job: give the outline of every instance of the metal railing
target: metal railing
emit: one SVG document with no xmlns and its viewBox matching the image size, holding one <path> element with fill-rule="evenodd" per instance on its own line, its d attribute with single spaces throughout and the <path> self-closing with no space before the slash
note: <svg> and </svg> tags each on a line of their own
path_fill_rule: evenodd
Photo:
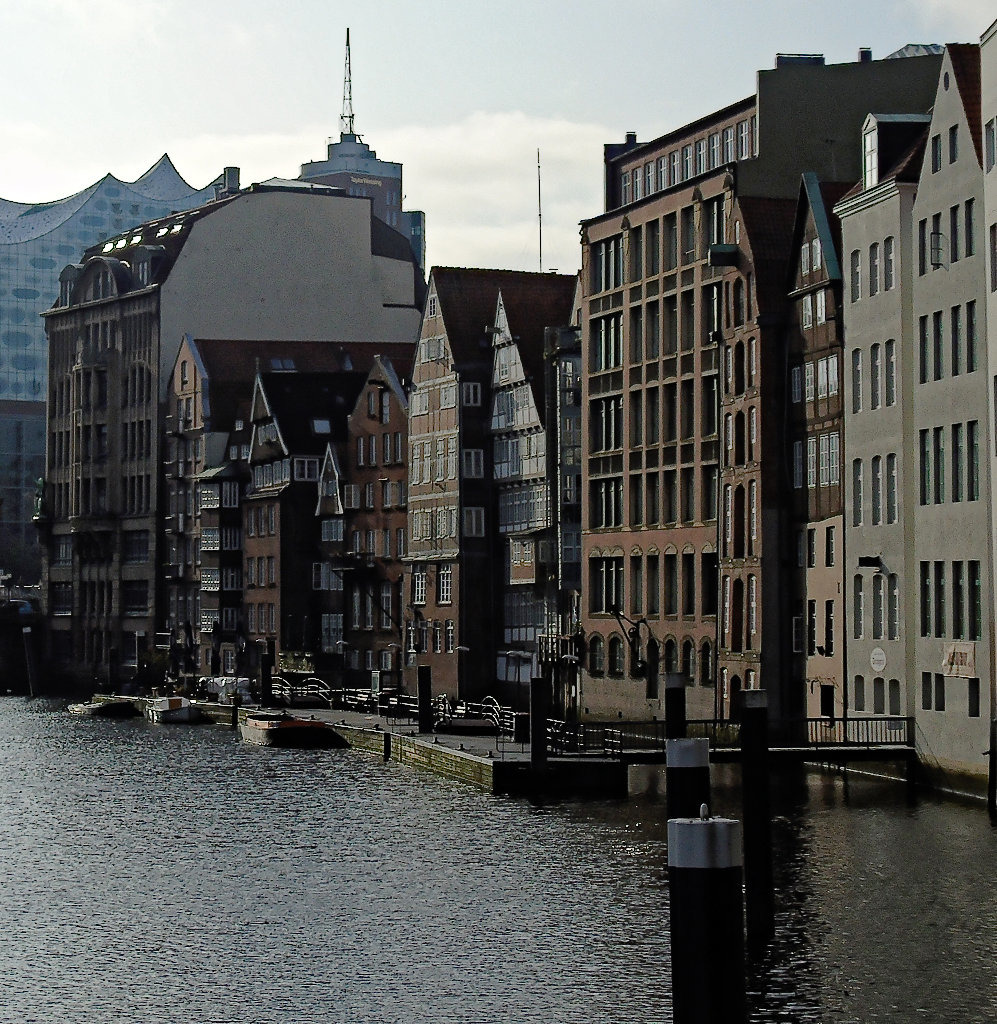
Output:
<svg viewBox="0 0 997 1024">
<path fill-rule="evenodd" d="M 845 719 L 813 718 L 770 722 L 769 727 L 769 745 L 775 747 L 813 748 L 816 752 L 822 748 L 851 746 L 864 747 L 913 746 L 913 719 L 896 716 L 864 716 Z M 550 720 L 547 732 L 548 751 L 554 755 L 579 755 L 621 757 L 625 751 L 659 753 L 665 750 L 665 722 L 660 720 L 598 723 L 579 723 Z M 729 720 L 691 719 L 686 722 L 686 738 L 708 738 L 711 749 L 739 749 L 741 744 L 739 722 Z"/>
<path fill-rule="evenodd" d="M 290 705 L 296 702 L 324 702 L 331 707 L 333 696 L 331 687 L 327 682 L 317 677 L 310 677 L 298 682 L 291 682 L 280 676 L 274 676 L 271 680 L 271 693 L 274 698 L 281 700 Z"/>
</svg>

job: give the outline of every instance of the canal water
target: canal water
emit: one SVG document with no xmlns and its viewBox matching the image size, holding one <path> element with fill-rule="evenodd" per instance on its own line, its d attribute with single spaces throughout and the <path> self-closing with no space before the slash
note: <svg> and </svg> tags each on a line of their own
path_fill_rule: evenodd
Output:
<svg viewBox="0 0 997 1024">
<path fill-rule="evenodd" d="M 275 751 L 243 745 L 226 729 L 78 719 L 56 704 L 4 698 L 0 711 L 0 1023 L 371 1022 L 669 1022 L 670 1011 L 666 831 L 663 805 L 647 802 L 546 805 L 502 799 L 351 751 Z M 777 939 L 767 959 L 752 968 L 750 983 L 753 1022 L 990 1022 L 997 1016 L 997 837 L 982 808 L 926 800 L 907 806 L 902 787 L 809 774 L 781 788 L 776 798 Z M 718 810 L 736 808 L 736 792 L 719 791 Z"/>
</svg>

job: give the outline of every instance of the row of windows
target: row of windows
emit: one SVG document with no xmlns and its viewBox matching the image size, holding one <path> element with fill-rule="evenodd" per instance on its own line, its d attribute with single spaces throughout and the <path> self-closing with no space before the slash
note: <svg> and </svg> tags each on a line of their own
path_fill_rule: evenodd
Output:
<svg viewBox="0 0 997 1024">
<path fill-rule="evenodd" d="M 877 571 L 872 578 L 872 608 L 871 621 L 867 622 L 865 616 L 865 597 L 864 580 L 861 574 L 856 574 L 853 579 L 853 616 L 852 625 L 854 639 L 861 639 L 870 635 L 875 640 L 899 640 L 900 616 L 900 596 L 899 577 L 895 574 L 885 574 Z"/>
<path fill-rule="evenodd" d="M 882 245 L 878 242 L 871 243 L 868 250 L 867 271 L 868 277 L 867 282 L 868 296 L 875 296 L 880 290 L 889 291 L 895 287 L 896 280 L 895 267 L 895 239 L 892 235 L 883 241 Z M 853 303 L 862 298 L 862 251 L 857 249 L 850 252 L 849 298 Z"/>
<path fill-rule="evenodd" d="M 732 651 L 753 650 L 756 642 L 755 638 L 758 631 L 757 609 L 758 603 L 758 592 L 757 577 L 753 574 L 749 574 L 746 581 L 739 577 L 725 576 L 722 583 L 723 603 L 721 630 L 723 645 Z"/>
<path fill-rule="evenodd" d="M 818 602 L 812 599 L 807 601 L 805 632 L 804 636 L 804 619 L 802 613 L 802 602 L 798 603 L 799 610 L 793 619 L 793 653 L 806 653 L 809 658 L 818 655 L 826 657 L 833 656 L 835 648 L 835 600 L 824 601 L 823 644 L 818 644 Z"/>
<path fill-rule="evenodd" d="M 919 380 L 921 384 L 942 379 L 946 368 L 945 324 L 947 319 L 949 327 L 948 368 L 950 376 L 956 376 L 964 372 L 974 372 L 978 367 L 978 348 L 976 302 L 972 300 L 965 304 L 965 321 L 963 305 L 951 306 L 946 317 L 944 310 L 936 310 L 930 315 L 922 315 L 919 319 Z"/>
<path fill-rule="evenodd" d="M 950 584 L 951 606 L 951 622 L 948 621 L 946 574 L 947 565 L 945 561 L 920 561 L 919 571 L 920 615 L 920 636 L 978 641 L 982 639 L 982 591 L 981 562 L 973 560 L 952 562 Z"/>
<path fill-rule="evenodd" d="M 948 212 L 947 227 L 948 260 L 950 264 L 958 262 L 960 258 L 975 256 L 975 201 L 971 198 L 962 203 L 951 206 Z M 946 237 L 943 233 L 943 214 L 939 212 L 931 215 L 929 232 L 929 220 L 923 217 L 918 224 L 918 276 L 924 276 L 929 269 L 936 270 L 945 265 L 945 253 Z"/>
<path fill-rule="evenodd" d="M 642 649 L 640 645 L 627 643 L 617 634 L 611 635 L 607 643 L 601 635 L 595 633 L 588 642 L 589 653 L 588 664 L 590 674 L 596 676 L 608 675 L 619 678 L 625 674 L 625 653 L 629 649 L 631 661 L 630 675 L 634 677 L 644 676 L 646 686 L 645 695 L 646 699 L 657 699 L 659 695 L 659 673 L 680 673 L 691 682 L 695 682 L 696 662 L 696 649 L 693 641 L 687 638 L 682 644 L 681 664 L 679 660 L 679 647 L 674 637 L 666 637 L 662 646 L 654 641 L 658 658 L 658 674 L 650 670 L 647 663 L 652 658 L 652 651 Z M 705 686 L 711 685 L 713 676 L 712 667 L 712 648 L 709 641 L 704 641 L 699 652 L 699 682 Z"/>
<path fill-rule="evenodd" d="M 804 364 L 790 367 L 791 401 L 795 404 L 804 401 L 809 402 L 838 395 L 840 389 L 839 378 L 839 356 L 835 353 Z"/>
<path fill-rule="evenodd" d="M 817 566 L 817 532 L 815 528 L 809 528 L 805 530 L 800 530 L 797 535 L 797 567 L 808 567 L 813 568 Z M 836 556 L 835 527 L 831 525 L 824 528 L 823 563 L 825 567 L 835 566 Z"/>
<path fill-rule="evenodd" d="M 874 526 L 882 525 L 884 521 L 884 482 L 885 484 L 885 524 L 894 524 L 898 517 L 898 465 L 896 453 L 888 453 L 885 459 L 880 455 L 873 456 L 870 460 L 870 512 L 869 523 Z M 861 526 L 865 522 L 864 493 L 865 473 L 863 459 L 854 459 L 852 465 L 852 521 L 854 526 Z"/>
<path fill-rule="evenodd" d="M 698 139 L 644 164 L 621 172 L 621 203 L 625 205 L 734 161 L 748 158 L 757 153 L 757 119 L 754 115 L 748 118 Z"/>
<path fill-rule="evenodd" d="M 888 684 L 889 708 L 887 713 L 887 682 L 881 677 L 877 677 L 872 680 L 872 699 L 870 704 L 865 678 L 861 675 L 855 675 L 853 683 L 853 691 L 854 711 L 863 713 L 870 712 L 879 715 L 888 714 L 892 716 L 898 716 L 902 715 L 901 702 L 901 688 L 899 679 L 889 679 Z"/>
<path fill-rule="evenodd" d="M 717 610 L 716 589 L 717 555 L 707 551 L 697 557 L 696 552 L 685 552 L 680 555 L 675 553 L 639 555 L 629 556 L 628 604 L 624 603 L 624 557 L 594 557 L 589 560 L 590 610 L 593 614 L 613 614 L 628 607 L 631 615 L 697 616 L 697 570 L 702 583 L 698 613 L 704 615 L 715 615 Z"/>
<path fill-rule="evenodd" d="M 869 354 L 868 406 L 871 411 L 877 410 L 882 407 L 892 407 L 896 402 L 896 343 L 894 339 L 889 339 L 883 344 L 876 342 L 870 347 Z M 858 414 L 863 410 L 865 398 L 865 383 L 863 375 L 863 351 L 855 348 L 852 352 L 852 369 L 851 410 L 853 414 Z"/>
<path fill-rule="evenodd" d="M 806 437 L 806 464 L 804 477 L 804 442 L 797 439 L 793 444 L 793 483 L 795 489 L 837 486 L 840 481 L 840 434 L 836 431 Z"/>
<path fill-rule="evenodd" d="M 397 464 L 403 462 L 402 443 L 402 432 L 384 432 L 381 436 L 381 461 L 383 465 Z M 369 466 L 375 468 L 378 464 L 378 440 L 376 435 L 372 434 L 366 437 L 360 436 L 356 437 L 356 465 L 360 467 Z"/>
<path fill-rule="evenodd" d="M 634 473 L 629 475 L 629 525 L 634 526 L 711 521 L 717 518 L 718 471 L 716 466 L 702 466 L 698 489 L 695 467 L 650 472 L 645 475 Z M 624 525 L 624 483 L 621 477 L 592 479 L 589 483 L 589 529 L 617 528 Z"/>
<path fill-rule="evenodd" d="M 953 502 L 976 501 L 980 496 L 979 422 L 974 420 L 963 424 L 954 424 L 949 428 L 941 426 L 921 430 L 919 436 L 920 483 L 919 500 L 921 505 L 944 503 L 948 499 Z M 951 441 L 950 463 L 951 473 L 950 488 L 946 489 L 945 472 L 946 468 L 945 447 L 947 434 Z"/>
<path fill-rule="evenodd" d="M 939 673 L 923 671 L 921 682 L 921 710 L 946 711 L 946 699 L 947 691 L 957 685 L 957 680 Z M 966 679 L 967 688 L 966 690 L 967 698 L 966 702 L 967 718 L 980 718 L 980 680 L 976 677 Z"/>
<path fill-rule="evenodd" d="M 436 583 L 435 604 L 450 604 L 452 600 L 452 587 L 453 577 L 451 564 L 441 563 L 436 568 L 435 577 Z M 412 604 L 423 605 L 427 604 L 429 573 L 428 568 L 422 565 L 418 565 L 413 568 L 411 580 L 412 594 Z"/>
</svg>

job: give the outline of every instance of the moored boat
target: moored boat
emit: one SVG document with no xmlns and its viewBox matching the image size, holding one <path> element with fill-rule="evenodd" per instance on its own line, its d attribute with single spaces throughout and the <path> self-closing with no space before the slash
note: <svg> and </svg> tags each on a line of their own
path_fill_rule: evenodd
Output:
<svg viewBox="0 0 997 1024">
<path fill-rule="evenodd" d="M 184 697 L 173 696 L 151 698 L 147 701 L 145 710 L 146 716 L 149 720 L 160 723 L 187 723 L 199 721 L 200 716 L 199 710 L 191 704 L 190 700 Z"/>
<path fill-rule="evenodd" d="M 125 698 L 112 698 L 101 700 L 94 700 L 69 705 L 68 709 L 70 713 L 87 716 L 116 718 L 135 717 L 141 713 L 133 700 Z"/>
<path fill-rule="evenodd" d="M 240 733 L 243 740 L 258 745 L 274 747 L 344 747 L 349 745 L 329 723 L 312 718 L 304 719 L 282 713 L 262 712 L 250 712 L 240 724 Z"/>
</svg>

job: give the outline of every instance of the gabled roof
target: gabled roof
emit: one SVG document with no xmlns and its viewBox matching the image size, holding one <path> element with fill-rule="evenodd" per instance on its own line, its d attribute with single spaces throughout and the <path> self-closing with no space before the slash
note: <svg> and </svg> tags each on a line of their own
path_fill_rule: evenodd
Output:
<svg viewBox="0 0 997 1024">
<path fill-rule="evenodd" d="M 234 421 L 258 370 L 262 372 L 273 371 L 280 367 L 290 370 L 309 372 L 357 371 L 363 374 L 370 372 L 379 354 L 396 361 L 407 370 L 411 363 L 415 348 L 414 343 L 342 344 L 323 341 L 249 341 L 242 339 L 192 339 L 188 337 L 191 350 L 202 372 L 205 385 L 203 392 L 203 414 L 215 429 L 226 428 Z"/>
<path fill-rule="evenodd" d="M 848 183 L 820 182 L 814 172 L 806 172 L 802 175 L 800 196 L 793 239 L 793 252 L 800 237 L 807 207 L 811 210 L 817 234 L 820 239 L 824 262 L 829 280 L 841 280 L 840 257 L 840 221 L 830 213 L 835 203 L 848 191 Z"/>
<path fill-rule="evenodd" d="M 970 133 L 973 141 L 978 161 L 982 168 L 981 89 L 981 73 L 980 48 L 978 44 L 951 43 L 946 46 L 967 119 Z"/>
<path fill-rule="evenodd" d="M 513 336 L 518 339 L 522 353 L 535 349 L 542 355 L 544 327 L 570 323 L 576 276 L 534 272 L 434 267 L 431 274 L 455 363 L 491 363 L 491 343 L 485 329 L 494 324 L 498 298 L 501 293 Z"/>
<path fill-rule="evenodd" d="M 895 162 L 890 168 L 880 169 L 886 172 L 879 175 L 877 186 L 885 182 L 893 180 L 900 182 L 916 184 L 919 179 L 929 132 L 929 124 L 925 123 L 922 131 L 908 148 Z M 860 181 L 840 197 L 839 202 L 851 199 L 865 191 L 864 182 Z"/>
<path fill-rule="evenodd" d="M 329 441 L 344 440 L 347 435 L 347 419 L 365 382 L 366 375 L 358 372 L 308 373 L 298 372 L 268 372 L 258 375 L 259 385 L 288 452 L 293 455 L 306 454 L 322 457 Z M 331 434 L 318 434 L 312 428 L 312 421 L 317 418 L 330 420 Z"/>
<path fill-rule="evenodd" d="M 746 237 L 755 271 L 755 285 L 758 309 L 763 312 L 778 307 L 785 299 L 785 273 L 791 250 L 797 203 L 794 199 L 742 196 L 738 200 Z"/>
</svg>

